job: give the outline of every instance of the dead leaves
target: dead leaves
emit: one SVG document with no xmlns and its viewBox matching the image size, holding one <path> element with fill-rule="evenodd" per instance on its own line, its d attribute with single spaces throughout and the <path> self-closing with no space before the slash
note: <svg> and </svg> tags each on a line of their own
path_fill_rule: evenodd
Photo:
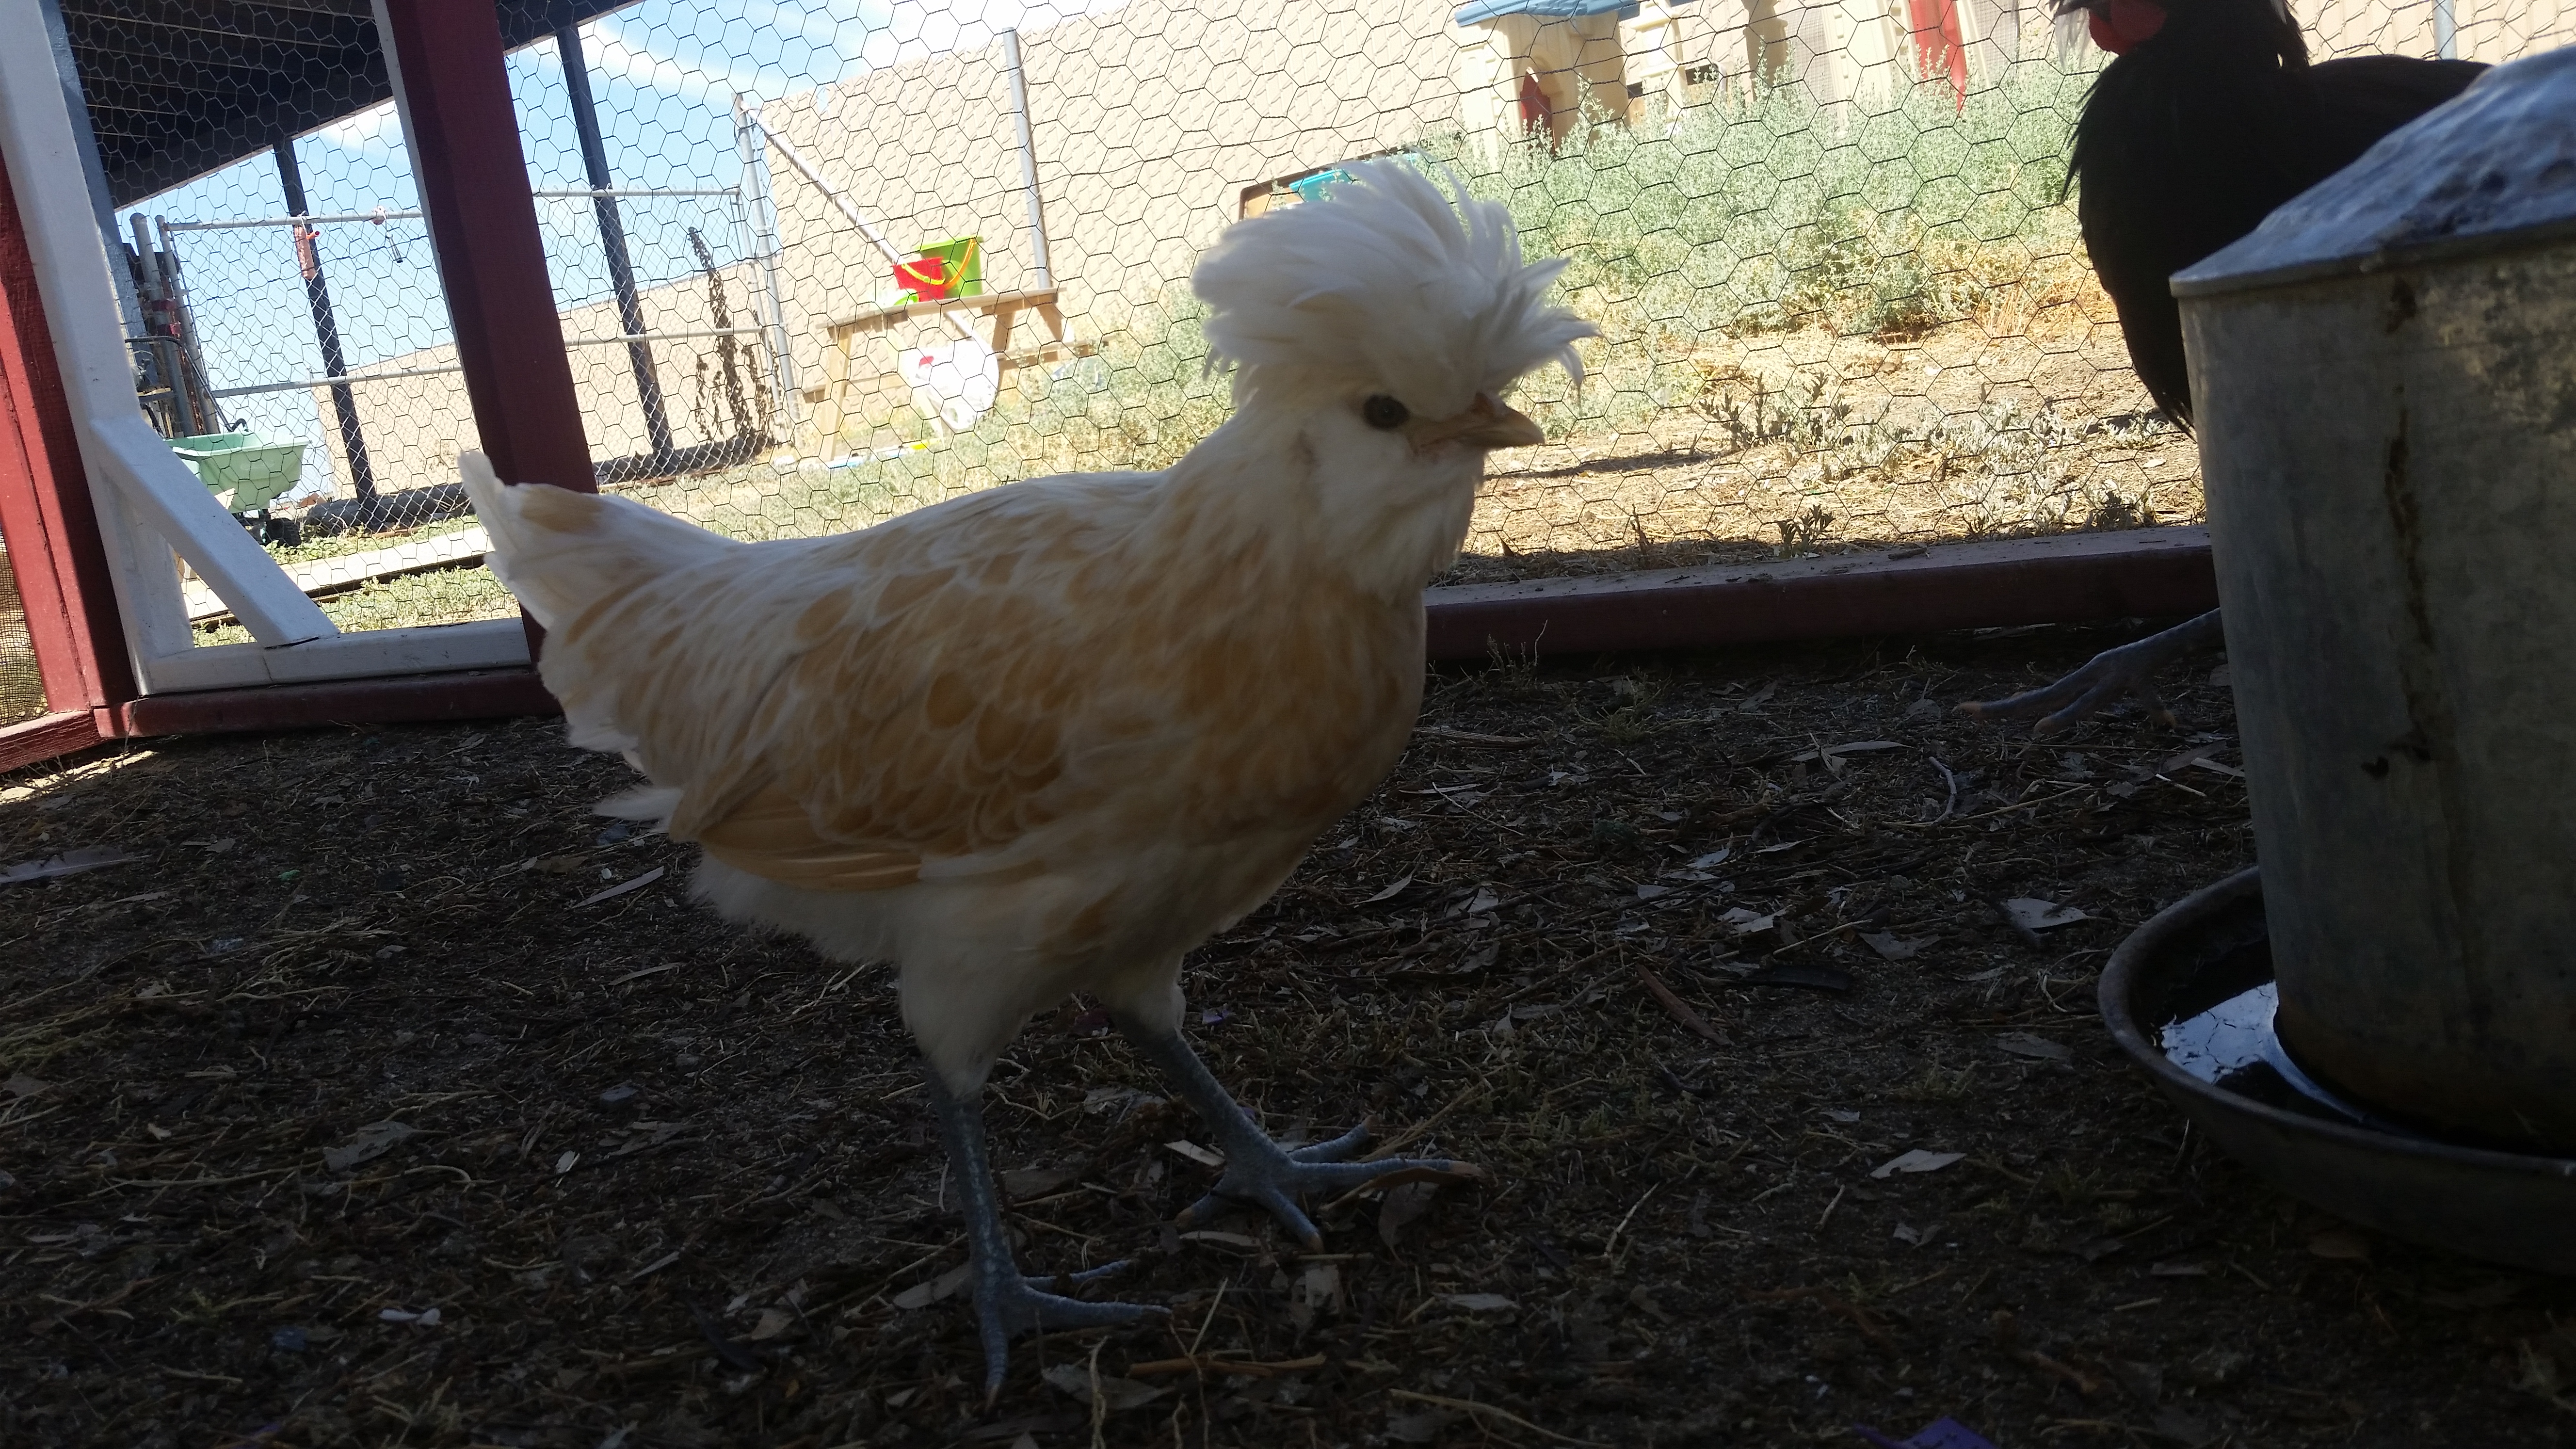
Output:
<svg viewBox="0 0 2576 1449">
<path fill-rule="evenodd" d="M 1327 1313 L 1338 1314 L 1346 1309 L 1347 1301 L 1341 1269 L 1337 1262 L 1308 1262 L 1296 1279 L 1291 1294 L 1288 1313 L 1291 1326 L 1302 1336 L 1319 1316 Z"/>
<path fill-rule="evenodd" d="M 1997 1038 L 1995 1044 L 2001 1051 L 2022 1057 L 2063 1065 L 2071 1063 L 2073 1055 L 2071 1048 L 2063 1044 L 2029 1032 L 2013 1032 Z"/>
<path fill-rule="evenodd" d="M 1759 912 L 1739 906 L 1730 908 L 1718 917 L 1719 922 L 1727 926 L 1734 937 L 1739 939 L 1773 929 L 1777 920 L 1776 915 Z"/>
<path fill-rule="evenodd" d="M 1131 1410 L 1165 1396 L 1171 1390 L 1146 1384 L 1133 1379 L 1099 1373 L 1096 1365 L 1056 1364 L 1045 1368 L 1040 1375 L 1043 1381 L 1085 1405 L 1113 1413 Z"/>
<path fill-rule="evenodd" d="M 1409 874 L 1399 878 L 1375 893 L 1362 899 L 1358 904 L 1363 905 L 1375 904 L 1390 900 L 1400 894 L 1412 884 L 1413 877 Z"/>
<path fill-rule="evenodd" d="M 2022 897 L 2004 900 L 2000 904 L 2007 917 L 2015 927 L 2034 932 L 2051 929 L 2090 919 L 2089 915 L 2080 909 L 2039 898 Z"/>
<path fill-rule="evenodd" d="M 1441 1185 L 1429 1182 L 1403 1183 L 1389 1189 L 1381 1199 L 1376 1226 L 1378 1238 L 1391 1251 L 1400 1249 L 1399 1236 L 1404 1228 L 1426 1216 L 1433 1206 Z"/>
<path fill-rule="evenodd" d="M 889 1301 L 897 1309 L 910 1310 L 922 1308 L 955 1296 L 970 1284 L 973 1268 L 969 1263 L 960 1265 L 935 1278 L 912 1286 L 894 1295 Z"/>
<path fill-rule="evenodd" d="M 1230 1377 L 1269 1378 L 1310 1371 L 1324 1367 L 1328 1361 L 1326 1355 L 1320 1353 L 1297 1359 L 1265 1362 L 1231 1357 L 1212 1353 L 1129 1364 L 1125 1372 L 1131 1377 L 1144 1378 L 1189 1374 L 1221 1375 Z"/>
<path fill-rule="evenodd" d="M 1060 1169 L 1032 1166 L 999 1172 L 997 1177 L 1006 1196 L 1014 1203 L 1024 1203 L 1047 1196 L 1075 1180 L 1076 1173 Z"/>
<path fill-rule="evenodd" d="M 419 1134 L 419 1129 L 398 1121 L 385 1121 L 363 1127 L 347 1141 L 323 1152 L 325 1168 L 335 1173 L 345 1173 L 358 1166 L 382 1156 L 399 1143 Z"/>
<path fill-rule="evenodd" d="M 1889 1160 L 1871 1171 L 1870 1176 L 1874 1179 L 1886 1179 L 1897 1173 L 1918 1174 L 1939 1171 L 1965 1159 L 1966 1154 L 1959 1152 L 1936 1152 L 1918 1148 L 1912 1149 Z"/>
<path fill-rule="evenodd" d="M 1909 940 L 1901 938 L 1890 932 L 1860 933 L 1859 939 L 1884 961 L 1897 962 L 1911 960 L 1925 947 L 1934 943 L 1937 938 L 1931 937 Z"/>
<path fill-rule="evenodd" d="M 657 866 L 639 876 L 596 892 L 577 903 L 575 909 L 591 906 L 625 895 L 651 885 L 662 878 L 666 872 L 666 867 Z"/>
</svg>

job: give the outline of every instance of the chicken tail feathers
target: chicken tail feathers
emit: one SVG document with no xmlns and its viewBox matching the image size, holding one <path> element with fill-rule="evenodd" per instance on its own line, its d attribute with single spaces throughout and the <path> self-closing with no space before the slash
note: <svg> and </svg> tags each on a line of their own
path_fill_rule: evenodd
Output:
<svg viewBox="0 0 2576 1449">
<path fill-rule="evenodd" d="M 483 453 L 467 450 L 459 459 L 465 489 L 492 543 L 487 563 L 516 598 L 551 632 L 563 633 L 595 606 L 738 545 L 631 500 L 587 494 L 543 485 L 504 485 Z"/>
<path fill-rule="evenodd" d="M 626 498 L 588 494 L 545 485 L 504 485 L 481 452 L 465 452 L 460 459 L 464 486 L 492 542 L 486 563 L 550 635 L 539 662 L 540 677 L 564 708 L 573 744 L 622 753 L 640 769 L 647 769 L 634 717 L 671 661 L 652 657 L 651 644 L 673 634 L 674 589 L 681 577 L 744 546 Z"/>
</svg>

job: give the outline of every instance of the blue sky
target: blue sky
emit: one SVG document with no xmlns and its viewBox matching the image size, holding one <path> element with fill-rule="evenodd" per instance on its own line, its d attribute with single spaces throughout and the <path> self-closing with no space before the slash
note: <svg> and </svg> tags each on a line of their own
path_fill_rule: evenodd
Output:
<svg viewBox="0 0 2576 1449">
<path fill-rule="evenodd" d="M 585 54 L 616 186 L 661 189 L 733 187 L 741 170 L 732 133 L 733 98 L 778 99 L 882 67 L 949 51 L 987 47 L 1005 27 L 1034 32 L 1076 15 L 1115 9 L 1120 0 L 644 0 L 582 27 Z M 324 371 L 286 229 L 181 232 L 178 243 L 208 370 L 217 389 L 320 376 Z M 451 337 L 423 224 L 415 219 L 323 227 L 319 248 L 352 372 Z M 302 136 L 295 144 L 310 207 L 318 214 L 413 211 L 419 200 L 395 112 L 389 103 Z M 696 268 L 685 230 L 698 227 L 721 263 L 741 257 L 749 243 L 728 200 L 710 197 L 626 201 L 621 210 L 639 283 L 675 281 Z M 533 185 L 541 191 L 587 185 L 556 46 L 547 39 L 510 56 L 509 71 Z M 264 153 L 124 209 L 175 223 L 278 217 L 286 207 L 274 164 Z M 538 206 L 560 303 L 572 307 L 610 293 L 590 202 L 541 198 Z M 267 436 L 321 443 L 324 424 L 308 391 L 226 400 L 227 410 Z M 328 477 L 318 446 L 307 454 L 308 486 Z"/>
</svg>

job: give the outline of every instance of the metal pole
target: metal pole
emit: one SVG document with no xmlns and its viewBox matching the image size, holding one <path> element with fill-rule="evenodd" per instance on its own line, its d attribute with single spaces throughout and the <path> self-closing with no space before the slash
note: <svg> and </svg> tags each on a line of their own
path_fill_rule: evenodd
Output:
<svg viewBox="0 0 2576 1449">
<path fill-rule="evenodd" d="M 172 306 L 172 318 L 179 343 L 183 385 L 190 389 L 195 401 L 192 405 L 212 426 L 204 431 L 222 431 L 228 426 L 220 402 L 214 398 L 193 320 L 193 312 L 186 275 L 173 229 L 165 216 L 156 215 L 153 221 L 160 238 L 162 278 Z"/>
<path fill-rule="evenodd" d="M 609 193 L 612 182 L 577 26 L 568 24 L 554 33 L 593 200 L 598 228 L 618 305 L 623 333 L 633 336 L 646 332 L 617 201 Z M 652 453 L 657 462 L 670 456 L 672 438 L 650 344 L 639 340 L 628 343 L 628 353 Z"/>
<path fill-rule="evenodd" d="M 2456 0 L 2434 0 L 2433 15 L 2437 54 L 2440 59 L 2458 59 L 2456 25 Z"/>
<path fill-rule="evenodd" d="M 293 234 L 326 376 L 336 378 L 346 376 L 345 360 L 313 229 L 309 225 L 299 227 Z M 331 386 L 334 409 L 364 527 L 376 523 L 377 494 L 353 390 L 343 381 Z M 276 140 L 272 148 L 289 212 L 299 218 L 310 214 L 293 147 L 292 135 Z"/>
<path fill-rule="evenodd" d="M 1021 48 L 1016 28 L 1003 30 L 1000 39 L 1016 131 L 1016 137 L 1029 221 L 1031 252 L 1030 270 L 1035 285 L 1023 290 L 1047 290 L 1053 286 L 1046 227 L 1034 150 L 1031 120 Z"/>
<path fill-rule="evenodd" d="M 155 248 L 145 217 L 139 212 L 129 217 L 139 284 L 142 324 L 129 335 L 140 338 L 175 334 L 174 327 L 164 334 L 154 324 L 166 321 L 168 289 L 156 260 Z M 153 385 L 168 390 L 171 401 L 171 423 L 190 436 L 209 431 L 201 426 L 178 371 L 159 348 L 147 348 L 144 355 L 145 369 Z"/>
<path fill-rule="evenodd" d="M 753 251 L 762 260 L 762 310 L 767 314 L 768 336 L 764 339 L 773 356 L 771 374 L 782 416 L 788 417 L 792 431 L 798 417 L 796 380 L 783 307 L 783 289 L 779 275 L 781 247 L 778 221 L 758 108 L 734 97 L 736 140 L 742 172 L 737 201 L 752 235 Z"/>
</svg>

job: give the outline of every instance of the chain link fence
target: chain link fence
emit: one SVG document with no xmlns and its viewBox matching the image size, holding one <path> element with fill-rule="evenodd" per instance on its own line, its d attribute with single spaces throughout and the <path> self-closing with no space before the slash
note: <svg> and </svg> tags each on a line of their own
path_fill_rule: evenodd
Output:
<svg viewBox="0 0 2576 1449">
<path fill-rule="evenodd" d="M 2138 387 L 2062 193 L 2069 136 L 2100 55 L 2059 46 L 2038 0 L 1332 0 L 1290 7 L 1153 0 L 1071 9 L 980 4 L 643 0 L 517 50 L 510 71 L 559 303 L 603 484 L 737 537 L 797 536 L 855 528 L 958 493 L 1055 471 L 1164 465 L 1226 414 L 1225 381 L 1207 375 L 1189 271 L 1226 224 L 1273 207 L 1312 204 L 1353 161 L 1396 154 L 1448 169 L 1470 193 L 1507 202 L 1532 253 L 1567 256 L 1566 297 L 1601 327 L 1580 389 L 1543 375 L 1522 397 L 1552 443 L 1496 459 L 1458 581 L 1808 555 L 1900 543 L 2197 520 L 2197 457 Z M 472 430 L 398 122 L 380 104 L 149 198 L 123 220 L 144 333 L 137 356 L 170 426 L 303 446 L 267 534 L 289 566 L 337 579 L 326 605 L 345 629 L 506 614 L 452 483 Z M 2334 3 L 2306 15 L 2319 56 L 2380 50 L 2501 60 L 2567 40 L 2576 16 L 2474 0 Z M 117 104 L 114 73 L 85 74 L 93 113 Z M 207 639 L 235 638 L 209 598 Z"/>
</svg>

